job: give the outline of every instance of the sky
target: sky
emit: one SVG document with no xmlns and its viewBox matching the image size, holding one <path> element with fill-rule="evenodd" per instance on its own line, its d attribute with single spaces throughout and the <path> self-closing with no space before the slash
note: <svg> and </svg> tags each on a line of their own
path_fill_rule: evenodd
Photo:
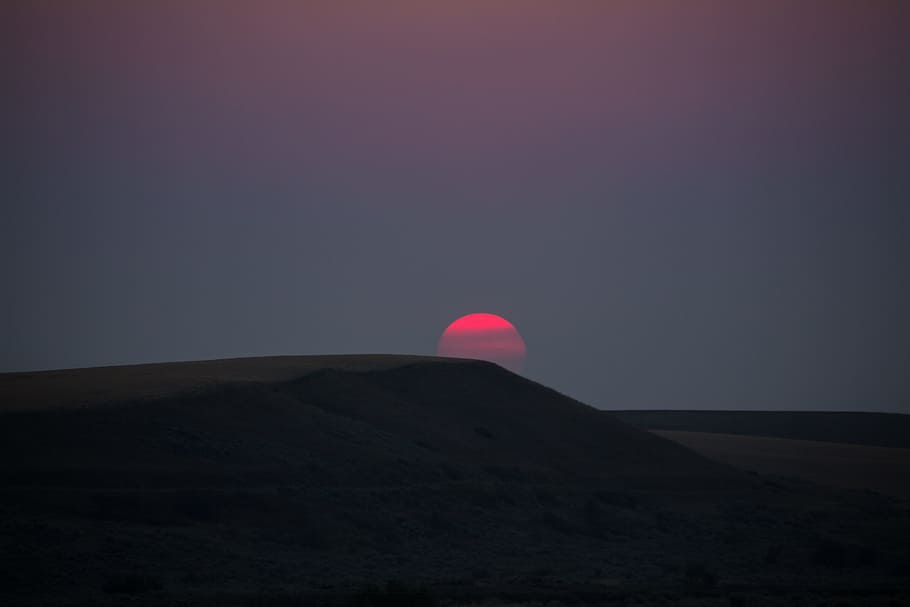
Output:
<svg viewBox="0 0 910 607">
<path fill-rule="evenodd" d="M 584 1 L 448 0 L 415 2 L 168 0 L 157 2 L 11 0 L 0 7 L 5 93 L 0 101 L 4 194 L 0 211 L 0 372 L 259 355 L 375 352 L 433 354 L 440 334 L 453 319 L 472 312 L 496 313 L 515 323 L 527 346 L 524 374 L 599 408 L 840 409 L 910 412 L 910 170 L 910 65 L 910 16 L 903 0 Z"/>
</svg>

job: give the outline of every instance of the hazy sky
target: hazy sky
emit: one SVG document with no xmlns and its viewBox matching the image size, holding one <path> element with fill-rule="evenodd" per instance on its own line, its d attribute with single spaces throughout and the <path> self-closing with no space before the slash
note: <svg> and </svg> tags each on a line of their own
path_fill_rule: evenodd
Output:
<svg viewBox="0 0 910 607">
<path fill-rule="evenodd" d="M 44 2 L 24 0 L 0 7 L 6 78 L 2 107 L 5 186 L 0 217 L 0 371 L 255 355 L 362 352 L 432 353 L 446 324 L 468 312 L 493 312 L 514 321 L 528 346 L 525 374 L 596 406 L 910 410 L 910 119 L 910 23 L 903 0 L 619 1 L 472 1 L 408 2 L 278 1 Z"/>
</svg>

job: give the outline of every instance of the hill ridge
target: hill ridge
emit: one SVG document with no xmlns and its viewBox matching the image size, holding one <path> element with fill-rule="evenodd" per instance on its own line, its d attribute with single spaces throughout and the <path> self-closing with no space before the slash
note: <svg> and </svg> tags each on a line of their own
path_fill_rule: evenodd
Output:
<svg viewBox="0 0 910 607">
<path fill-rule="evenodd" d="M 612 475 L 684 472 L 701 476 L 726 476 L 726 469 L 668 440 L 636 428 L 539 383 L 485 361 L 461 360 L 458 365 L 443 361 L 394 358 L 379 367 L 314 368 L 285 381 L 218 381 L 159 397 L 104 401 L 101 406 L 41 408 L 5 412 L 0 432 L 0 461 L 26 461 L 30 470 L 63 470 L 100 479 L 110 469 L 109 458 L 116 453 L 117 465 L 142 470 L 171 471 L 174 479 L 190 474 L 261 468 L 280 476 L 308 467 L 320 470 L 313 477 L 362 478 L 384 467 L 383 475 L 396 481 L 453 476 L 564 480 Z"/>
<path fill-rule="evenodd" d="M 260 382 L 265 383 L 286 381 L 326 368 L 357 370 L 381 369 L 429 361 L 438 363 L 465 364 L 484 361 L 415 355 L 389 354 L 338 354 L 334 355 L 291 355 L 213 359 L 173 362 L 161 362 L 34 371 L 0 373 L 0 414 L 18 410 L 90 407 L 98 404 L 175 396 L 189 389 L 203 388 L 228 383 Z"/>
</svg>

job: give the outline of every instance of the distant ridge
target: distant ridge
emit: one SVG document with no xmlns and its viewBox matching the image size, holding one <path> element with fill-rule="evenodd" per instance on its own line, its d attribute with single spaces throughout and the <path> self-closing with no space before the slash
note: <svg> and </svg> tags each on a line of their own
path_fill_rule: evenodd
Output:
<svg viewBox="0 0 910 607">
<path fill-rule="evenodd" d="M 651 430 L 702 432 L 820 441 L 886 447 L 910 448 L 910 415 L 894 413 L 860 412 L 770 411 L 660 410 L 621 410 L 608 413 L 630 424 Z"/>
</svg>

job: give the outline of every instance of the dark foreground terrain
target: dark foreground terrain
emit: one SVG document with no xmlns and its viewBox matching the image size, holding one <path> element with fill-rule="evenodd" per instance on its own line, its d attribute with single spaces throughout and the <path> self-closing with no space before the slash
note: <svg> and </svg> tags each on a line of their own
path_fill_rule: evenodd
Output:
<svg viewBox="0 0 910 607">
<path fill-rule="evenodd" d="M 751 473 L 719 463 L 488 363 L 412 357 L 289 357 L 41 373 L 0 375 L 0 605 L 310 605 L 549 604 L 660 605 L 905 605 L 910 594 L 910 512 L 901 498 L 867 492 L 829 489 L 801 481 Z"/>
</svg>

